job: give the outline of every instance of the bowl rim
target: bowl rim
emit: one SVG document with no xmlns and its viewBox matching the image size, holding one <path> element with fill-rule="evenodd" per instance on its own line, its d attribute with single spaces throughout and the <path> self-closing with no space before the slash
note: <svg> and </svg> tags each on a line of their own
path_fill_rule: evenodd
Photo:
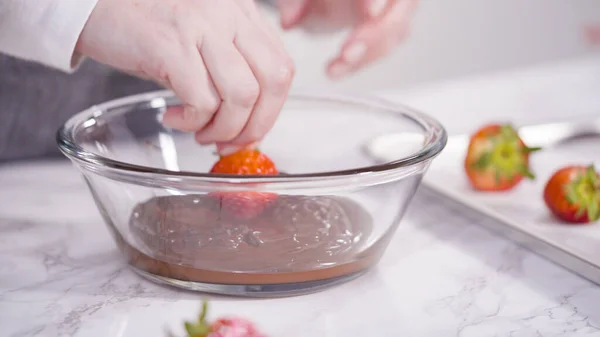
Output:
<svg viewBox="0 0 600 337">
<path fill-rule="evenodd" d="M 157 99 L 163 99 L 166 107 L 166 99 L 178 99 L 171 90 L 158 90 L 123 97 L 106 101 L 100 104 L 92 106 L 71 116 L 60 126 L 56 133 L 56 140 L 60 151 L 68 158 L 76 161 L 96 171 L 106 169 L 118 174 L 150 175 L 155 178 L 199 179 L 216 183 L 272 183 L 296 181 L 312 181 L 316 179 L 327 179 L 350 178 L 359 175 L 363 178 L 385 172 L 395 171 L 422 163 L 437 156 L 446 146 L 448 139 L 447 131 L 438 120 L 424 113 L 405 105 L 372 95 L 358 94 L 343 92 L 329 91 L 325 93 L 305 90 L 291 90 L 287 98 L 325 101 L 357 105 L 363 105 L 367 108 L 375 108 L 388 111 L 410 119 L 424 130 L 424 144 L 420 150 L 409 155 L 395 160 L 368 166 L 333 171 L 279 175 L 235 175 L 217 174 L 188 171 L 175 171 L 124 162 L 108 158 L 86 150 L 75 142 L 70 132 L 88 120 L 97 117 L 121 106 L 134 104 L 147 103 Z M 83 122 L 75 123 L 78 119 Z"/>
</svg>

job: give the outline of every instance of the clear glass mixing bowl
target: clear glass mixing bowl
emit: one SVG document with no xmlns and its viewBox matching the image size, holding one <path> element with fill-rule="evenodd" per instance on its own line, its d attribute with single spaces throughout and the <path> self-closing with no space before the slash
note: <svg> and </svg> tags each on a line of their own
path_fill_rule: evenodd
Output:
<svg viewBox="0 0 600 337">
<path fill-rule="evenodd" d="M 72 117 L 58 131 L 57 140 L 61 150 L 81 172 L 102 215 L 124 257 L 136 272 L 154 281 L 198 291 L 245 296 L 281 296 L 308 293 L 350 280 L 375 266 L 385 250 L 430 163 L 444 147 L 448 138 L 444 129 L 435 119 L 411 109 L 377 99 L 333 94 L 294 93 L 289 97 L 275 126 L 261 144 L 260 150 L 271 157 L 284 174 L 275 176 L 238 176 L 212 175 L 207 173 L 218 158 L 213 147 L 196 145 L 193 135 L 166 128 L 159 121 L 167 107 L 181 104 L 169 90 L 126 97 L 92 107 Z M 261 214 L 252 218 L 240 218 L 224 210 L 214 192 L 245 192 L 249 191 L 271 193 L 277 197 Z"/>
</svg>

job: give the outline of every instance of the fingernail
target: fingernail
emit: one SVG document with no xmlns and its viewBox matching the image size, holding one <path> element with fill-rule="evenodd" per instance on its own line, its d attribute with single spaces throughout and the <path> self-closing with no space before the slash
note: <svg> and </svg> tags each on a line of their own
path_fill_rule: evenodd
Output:
<svg viewBox="0 0 600 337">
<path fill-rule="evenodd" d="M 179 128 L 184 127 L 183 123 L 195 120 L 196 110 L 193 106 L 186 105 L 182 110 L 169 110 L 163 115 L 162 120 L 163 125 L 173 128 Z"/>
<path fill-rule="evenodd" d="M 183 117 L 184 121 L 192 121 L 196 119 L 197 111 L 198 110 L 194 107 L 189 105 L 186 105 L 184 108 L 183 113 Z"/>
<path fill-rule="evenodd" d="M 167 112 L 163 114 L 161 122 L 164 126 L 171 128 L 176 128 L 177 125 L 180 118 L 177 114 L 172 111 L 167 111 Z"/>
<path fill-rule="evenodd" d="M 343 64 L 336 64 L 330 68 L 330 75 L 335 78 L 339 78 L 343 76 L 347 73 L 347 69 L 349 68 Z"/>
<path fill-rule="evenodd" d="M 343 55 L 345 60 L 349 63 L 352 64 L 356 64 L 362 60 L 367 50 L 367 45 L 363 42 L 356 42 L 351 45 L 351 46 L 347 48 Z"/>
<path fill-rule="evenodd" d="M 244 146 L 227 144 L 228 145 L 218 144 L 217 145 L 217 152 L 221 155 L 229 155 L 237 152 L 243 149 L 254 149 L 258 147 L 258 142 L 254 142 L 252 143 Z"/>
<path fill-rule="evenodd" d="M 387 6 L 388 2 L 388 0 L 372 0 L 370 5 L 369 8 L 369 13 L 372 17 L 376 17 L 380 15 L 384 11 Z"/>
<path fill-rule="evenodd" d="M 242 149 L 242 147 L 233 145 L 229 145 L 225 146 L 219 146 L 217 150 L 217 151 L 220 155 L 225 156 L 235 153 Z"/>
</svg>

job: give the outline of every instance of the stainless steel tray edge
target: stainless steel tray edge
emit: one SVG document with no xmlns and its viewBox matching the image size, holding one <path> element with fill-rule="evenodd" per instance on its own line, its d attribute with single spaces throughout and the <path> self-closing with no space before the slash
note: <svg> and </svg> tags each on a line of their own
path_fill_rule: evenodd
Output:
<svg viewBox="0 0 600 337">
<path fill-rule="evenodd" d="M 480 209 L 468 203 L 465 203 L 444 191 L 424 182 L 421 188 L 426 189 L 445 198 L 449 201 L 456 203 L 486 217 L 491 220 L 480 224 L 490 230 L 549 260 L 599 285 L 600 285 L 600 265 L 591 262 L 556 245 L 541 238 L 526 232 L 517 227 L 511 225 L 511 221 L 494 212 Z"/>
</svg>

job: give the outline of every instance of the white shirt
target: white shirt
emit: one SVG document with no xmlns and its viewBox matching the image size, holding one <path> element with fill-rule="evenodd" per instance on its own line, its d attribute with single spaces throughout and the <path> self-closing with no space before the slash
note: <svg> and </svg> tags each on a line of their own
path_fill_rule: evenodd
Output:
<svg viewBox="0 0 600 337">
<path fill-rule="evenodd" d="M 73 71 L 80 61 L 81 57 L 75 53 L 75 47 L 79 37 L 88 19 L 98 0 L 0 0 L 0 52 L 19 58 L 40 63 L 67 72 Z"/>
</svg>

